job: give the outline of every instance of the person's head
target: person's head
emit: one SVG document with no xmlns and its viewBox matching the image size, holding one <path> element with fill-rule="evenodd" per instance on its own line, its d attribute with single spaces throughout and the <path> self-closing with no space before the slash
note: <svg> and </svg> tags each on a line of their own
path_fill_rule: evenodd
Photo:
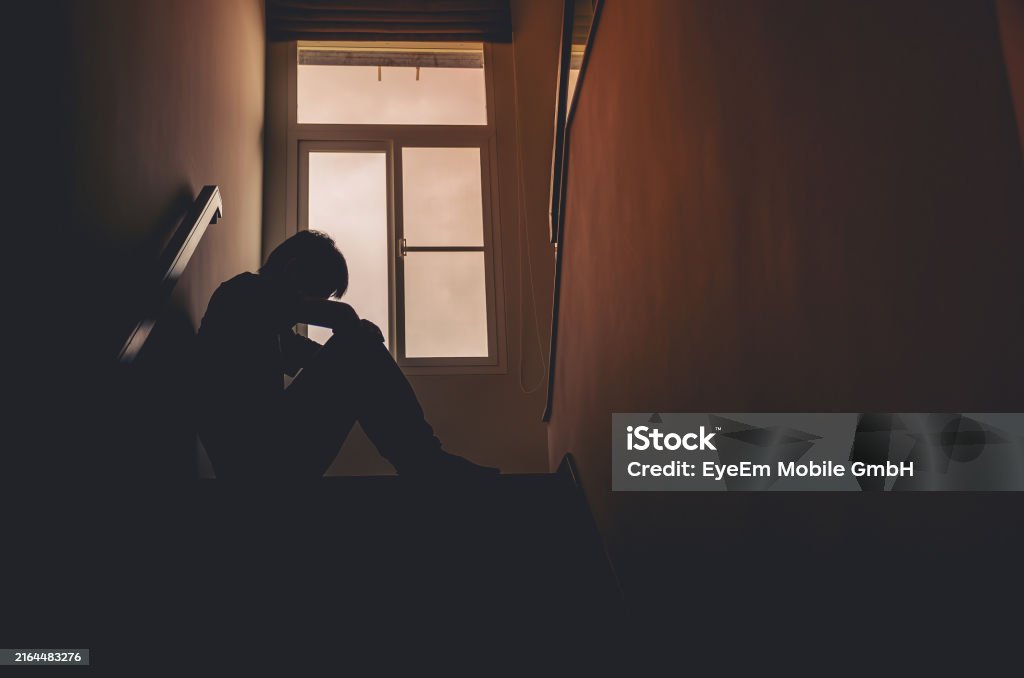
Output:
<svg viewBox="0 0 1024 678">
<path fill-rule="evenodd" d="M 260 275 L 277 281 L 293 292 L 302 296 L 322 298 L 335 297 L 340 298 L 347 289 L 349 276 L 347 263 L 331 237 L 319 231 L 308 230 L 300 232 L 286 240 L 271 252 L 263 266 L 259 270 Z"/>
</svg>

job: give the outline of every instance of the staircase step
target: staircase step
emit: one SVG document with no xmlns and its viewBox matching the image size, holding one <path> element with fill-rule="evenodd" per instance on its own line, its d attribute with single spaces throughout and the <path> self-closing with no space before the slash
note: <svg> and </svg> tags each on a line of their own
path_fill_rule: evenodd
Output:
<svg viewBox="0 0 1024 678">
<path fill-rule="evenodd" d="M 581 642 L 614 628 L 621 601 L 580 489 L 565 474 L 527 474 L 451 482 L 416 480 L 394 476 L 329 478 L 299 486 L 252 488 L 210 480 L 176 492 L 115 491 L 83 502 L 80 515 L 61 518 L 73 535 L 75 520 L 90 526 L 88 558 L 78 558 L 64 580 L 68 589 L 85 596 L 61 618 L 67 629 L 89 628 L 97 649 L 117 643 L 123 660 L 142 659 L 174 638 L 182 670 L 197 662 L 230 664 L 239 654 L 257 647 L 287 663 L 292 648 L 305 648 L 309 658 L 329 662 L 339 647 L 349 652 L 385 638 L 398 643 L 429 642 L 432 648 L 453 636 L 497 643 L 507 650 L 530 639 L 566 639 L 566 633 L 577 633 Z M 103 621 L 92 621 L 90 610 L 104 609 Z"/>
</svg>

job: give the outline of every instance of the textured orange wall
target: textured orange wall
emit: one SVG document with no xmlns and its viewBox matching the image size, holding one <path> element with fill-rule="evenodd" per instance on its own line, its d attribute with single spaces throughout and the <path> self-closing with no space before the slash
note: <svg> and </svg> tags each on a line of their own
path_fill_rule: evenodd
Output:
<svg viewBox="0 0 1024 678">
<path fill-rule="evenodd" d="M 765 2 L 606 0 L 571 130 L 561 306 L 553 415 L 549 430 L 550 464 L 569 451 L 580 459 L 583 479 L 629 594 L 658 598 L 655 573 L 686 562 L 682 554 L 718 552 L 757 559 L 745 544 L 757 535 L 794 529 L 800 540 L 822 538 L 842 553 L 844 548 L 832 525 L 953 525 L 965 525 L 1005 498 L 927 497 L 889 514 L 876 498 L 610 493 L 611 412 L 656 411 L 1020 411 L 1024 406 L 1024 318 L 1020 299 L 1024 284 L 1024 172 L 992 3 L 864 2 L 857 0 Z"/>
</svg>

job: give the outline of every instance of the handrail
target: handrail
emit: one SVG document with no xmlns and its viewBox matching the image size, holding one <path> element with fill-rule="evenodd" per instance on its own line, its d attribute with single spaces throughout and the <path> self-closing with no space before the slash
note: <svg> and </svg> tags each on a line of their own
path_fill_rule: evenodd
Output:
<svg viewBox="0 0 1024 678">
<path fill-rule="evenodd" d="M 210 224 L 216 224 L 223 215 L 223 206 L 219 186 L 207 185 L 202 188 L 193 205 L 162 251 L 158 261 L 158 281 L 153 290 L 143 302 L 140 315 L 119 353 L 119 362 L 125 364 L 132 363 L 142 349 L 151 333 L 157 318 L 170 297 L 175 285 L 191 259 Z"/>
<path fill-rule="evenodd" d="M 573 120 L 576 112 L 576 103 L 579 98 L 604 2 L 597 0 L 582 60 L 572 101 L 568 105 L 568 111 L 561 137 L 562 151 L 560 155 L 561 167 L 553 168 L 553 172 L 561 172 L 556 185 L 553 175 L 552 182 L 552 192 L 558 189 L 559 195 L 557 201 L 553 192 L 551 198 L 551 216 L 556 220 L 552 227 L 553 241 L 555 249 L 555 268 L 553 286 L 552 313 L 545 406 L 542 416 L 542 422 L 549 423 L 553 414 L 559 318 L 561 298 L 562 265 L 564 249 L 565 202 L 567 191 L 569 139 Z M 557 211 L 553 208 L 557 202 Z"/>
</svg>

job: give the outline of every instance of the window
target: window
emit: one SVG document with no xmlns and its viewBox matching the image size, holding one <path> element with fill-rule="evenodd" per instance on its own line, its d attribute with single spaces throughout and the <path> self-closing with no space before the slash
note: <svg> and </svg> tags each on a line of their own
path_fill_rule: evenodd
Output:
<svg viewBox="0 0 1024 678">
<path fill-rule="evenodd" d="M 295 51 L 290 143 L 297 152 L 296 185 L 297 229 L 312 228 L 331 234 L 350 265 L 350 288 L 343 300 L 381 328 L 399 364 L 414 371 L 501 371 L 495 239 L 496 228 L 492 221 L 492 151 L 494 140 L 482 43 L 299 43 Z M 309 326 L 308 336 L 323 343 L 331 331 Z"/>
</svg>

